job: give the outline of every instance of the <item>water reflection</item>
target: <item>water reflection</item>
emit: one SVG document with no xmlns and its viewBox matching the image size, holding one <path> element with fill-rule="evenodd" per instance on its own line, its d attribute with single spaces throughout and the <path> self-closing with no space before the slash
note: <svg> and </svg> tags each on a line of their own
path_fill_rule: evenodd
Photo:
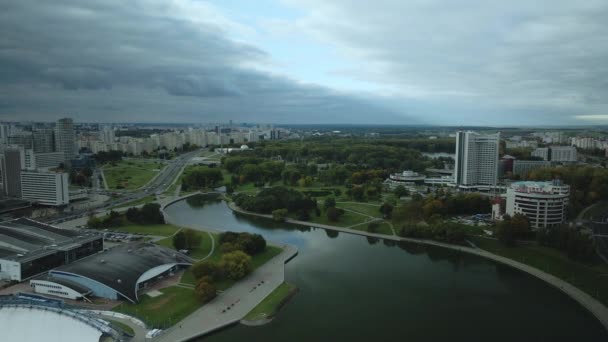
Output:
<svg viewBox="0 0 608 342">
<path fill-rule="evenodd" d="M 499 341 L 593 341 L 606 340 L 606 334 L 598 322 L 579 306 L 556 290 L 522 273 L 480 258 L 451 250 L 411 243 L 379 239 L 293 225 L 233 213 L 223 201 L 207 201 L 195 199 L 174 204 L 166 210 L 179 223 L 209 227 L 221 230 L 246 231 L 260 233 L 271 241 L 294 244 L 299 248 L 299 255 L 286 266 L 286 279 L 302 289 L 270 325 L 253 328 L 238 326 L 208 337 L 204 341 L 363 341 L 408 339 L 414 341 L 462 340 Z"/>
</svg>

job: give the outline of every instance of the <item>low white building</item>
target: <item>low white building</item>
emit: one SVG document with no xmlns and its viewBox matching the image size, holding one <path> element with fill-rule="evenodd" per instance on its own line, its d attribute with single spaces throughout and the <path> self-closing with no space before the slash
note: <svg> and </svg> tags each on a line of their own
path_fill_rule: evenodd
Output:
<svg viewBox="0 0 608 342">
<path fill-rule="evenodd" d="M 67 299 L 76 300 L 83 298 L 92 292 L 91 290 L 81 285 L 64 279 L 49 277 L 38 279 L 34 279 L 30 280 L 30 285 L 33 289 L 35 293 L 54 296 Z"/>
<path fill-rule="evenodd" d="M 570 187 L 561 183 L 559 180 L 545 182 L 515 182 L 507 189 L 506 214 L 512 216 L 516 214 L 522 214 L 526 216 L 530 222 L 530 226 L 534 229 L 555 227 L 566 221 L 567 209 L 569 198 Z"/>
<path fill-rule="evenodd" d="M 413 171 L 407 170 L 399 173 L 390 174 L 388 179 L 386 179 L 384 183 L 387 188 L 393 190 L 399 186 L 403 186 L 406 188 L 413 188 L 417 184 L 422 184 L 426 178 L 424 175 L 421 175 Z"/>
<path fill-rule="evenodd" d="M 69 187 L 68 174 L 63 172 L 45 171 L 41 170 L 35 171 L 24 171 L 21 172 L 21 199 L 28 200 L 44 205 L 57 206 L 67 205 L 69 202 Z"/>
</svg>

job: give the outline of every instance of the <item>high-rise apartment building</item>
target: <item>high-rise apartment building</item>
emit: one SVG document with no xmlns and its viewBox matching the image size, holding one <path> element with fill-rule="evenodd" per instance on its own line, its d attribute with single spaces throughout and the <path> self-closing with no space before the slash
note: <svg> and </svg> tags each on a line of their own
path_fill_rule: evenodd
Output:
<svg viewBox="0 0 608 342">
<path fill-rule="evenodd" d="M 3 181 L 4 192 L 6 196 L 18 198 L 21 197 L 21 172 L 25 167 L 25 154 L 23 149 L 19 147 L 9 147 L 4 150 L 4 157 L 2 160 L 1 170 Z"/>
<path fill-rule="evenodd" d="M 33 149 L 35 153 L 46 153 L 53 152 L 55 147 L 54 137 L 54 133 L 52 129 L 37 129 L 32 132 L 33 138 Z"/>
<path fill-rule="evenodd" d="M 500 133 L 484 135 L 468 131 L 459 131 L 456 135 L 456 152 L 454 176 L 454 182 L 459 186 L 493 186 L 497 184 L 498 162 L 498 155 L 499 149 Z"/>
<path fill-rule="evenodd" d="M 64 118 L 56 121 L 55 132 L 55 152 L 63 152 L 66 165 L 76 154 L 75 151 L 75 136 L 73 127 L 73 123 L 72 119 L 68 118 Z"/>
</svg>

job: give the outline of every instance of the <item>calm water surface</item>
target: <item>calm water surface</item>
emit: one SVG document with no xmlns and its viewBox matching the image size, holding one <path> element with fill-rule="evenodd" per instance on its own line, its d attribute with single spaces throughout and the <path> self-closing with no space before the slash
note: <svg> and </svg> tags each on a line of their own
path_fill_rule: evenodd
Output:
<svg viewBox="0 0 608 342">
<path fill-rule="evenodd" d="M 299 247 L 299 255 L 286 265 L 286 280 L 297 285 L 300 291 L 282 310 L 271 324 L 259 327 L 235 326 L 204 338 L 207 341 L 418 341 L 608 341 L 608 335 L 597 320 L 589 313 L 568 297 L 542 282 L 523 273 L 481 258 L 442 249 L 370 239 L 364 237 L 315 229 L 304 229 L 263 219 L 245 217 L 233 213 L 224 202 L 206 202 L 196 198 L 187 201 L 181 201 L 167 208 L 167 212 L 178 223 L 218 229 L 259 233 L 269 240 L 293 244 Z"/>
</svg>

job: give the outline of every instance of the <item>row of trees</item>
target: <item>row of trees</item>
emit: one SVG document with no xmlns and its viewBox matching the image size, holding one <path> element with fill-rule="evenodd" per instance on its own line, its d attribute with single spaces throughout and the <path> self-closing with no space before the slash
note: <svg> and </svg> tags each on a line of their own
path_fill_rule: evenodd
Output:
<svg viewBox="0 0 608 342">
<path fill-rule="evenodd" d="M 443 221 L 432 224 L 420 224 L 410 223 L 404 224 L 399 232 L 400 236 L 412 238 L 429 239 L 450 243 L 461 244 L 465 242 L 466 232 L 462 226 L 462 225 L 456 223 Z"/>
<path fill-rule="evenodd" d="M 224 181 L 223 175 L 220 169 L 214 167 L 200 166 L 189 168 L 182 179 L 182 190 L 197 189 L 203 189 L 212 188 L 220 185 Z"/>
<path fill-rule="evenodd" d="M 596 248 L 593 238 L 588 234 L 583 233 L 575 228 L 569 227 L 566 225 L 559 226 L 561 227 L 550 229 L 542 229 L 537 231 L 536 237 L 539 244 L 557 249 L 566 253 L 569 258 L 585 262 L 592 262 L 597 259 Z"/>
<path fill-rule="evenodd" d="M 141 224 L 164 224 L 164 217 L 160 209 L 160 205 L 156 203 L 147 203 L 140 209 L 132 207 L 128 209 L 126 213 L 123 215 L 115 211 L 111 210 L 109 214 L 101 218 L 93 215 L 89 217 L 87 224 L 89 228 L 99 229 L 106 228 L 119 227 L 125 223 L 125 219 L 132 223 Z"/>
<path fill-rule="evenodd" d="M 297 212 L 302 211 L 308 213 L 317 207 L 316 201 L 313 198 L 309 197 L 298 191 L 280 186 L 269 188 L 265 188 L 254 196 L 243 194 L 236 194 L 233 199 L 236 205 L 246 210 L 260 213 L 269 214 L 278 209 L 285 209 L 289 212 Z"/>
<path fill-rule="evenodd" d="M 408 201 L 395 208 L 392 212 L 393 221 L 400 222 L 411 220 L 415 221 L 424 219 L 429 220 L 435 220 L 455 215 L 466 215 L 491 212 L 491 202 L 487 196 L 471 193 L 454 195 L 447 193 L 443 195 L 430 195 L 424 198 L 418 194 L 414 194 L 411 201 Z"/>
<path fill-rule="evenodd" d="M 134 223 L 141 224 L 163 224 L 165 223 L 160 204 L 156 203 L 146 203 L 141 209 L 134 207 L 129 208 L 125 213 L 125 217 L 130 221 Z"/>
<path fill-rule="evenodd" d="M 200 247 L 202 239 L 202 236 L 197 232 L 191 229 L 183 229 L 173 235 L 172 242 L 175 249 L 180 250 L 190 250 L 195 249 Z"/>
</svg>

